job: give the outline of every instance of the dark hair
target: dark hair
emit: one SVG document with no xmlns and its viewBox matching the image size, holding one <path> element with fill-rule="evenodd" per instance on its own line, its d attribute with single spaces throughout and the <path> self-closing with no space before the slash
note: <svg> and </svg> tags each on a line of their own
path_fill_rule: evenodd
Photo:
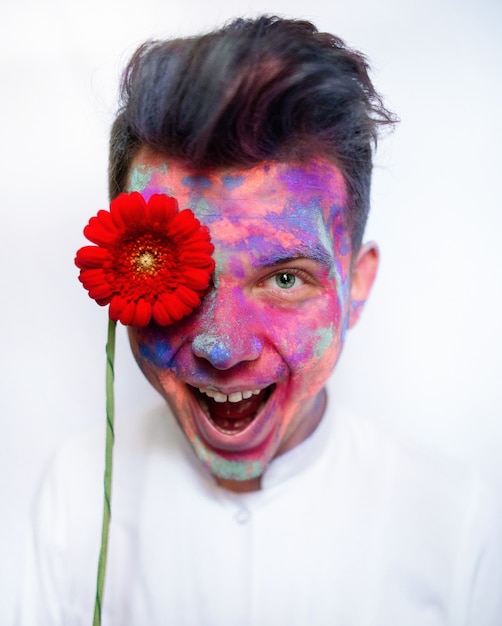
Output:
<svg viewBox="0 0 502 626">
<path fill-rule="evenodd" d="M 301 161 L 322 156 L 336 164 L 344 175 L 349 191 L 347 223 L 355 250 L 360 245 L 368 213 L 373 150 L 380 125 L 392 124 L 395 120 L 370 82 L 366 58 L 332 34 L 320 33 L 310 22 L 263 16 L 256 19 L 237 19 L 219 30 L 203 35 L 189 38 L 147 42 L 136 51 L 125 70 L 121 87 L 121 107 L 112 128 L 110 146 L 109 189 L 112 198 L 123 190 L 132 160 L 140 146 L 147 146 L 195 168 L 214 169 L 229 166 L 245 168 L 264 161 Z"/>
</svg>

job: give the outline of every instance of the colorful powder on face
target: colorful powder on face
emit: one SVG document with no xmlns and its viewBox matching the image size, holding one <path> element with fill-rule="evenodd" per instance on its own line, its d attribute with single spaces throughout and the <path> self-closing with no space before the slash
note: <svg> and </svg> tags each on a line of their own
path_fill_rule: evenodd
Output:
<svg viewBox="0 0 502 626">
<path fill-rule="evenodd" d="M 184 186 L 188 187 L 193 191 L 197 190 L 208 189 L 210 188 L 212 184 L 210 179 L 204 176 L 200 175 L 191 175 L 183 178 L 181 182 Z"/>
<path fill-rule="evenodd" d="M 228 335 L 220 335 L 217 337 L 205 334 L 200 334 L 195 337 L 192 343 L 193 349 L 195 353 L 208 359 L 216 367 L 222 367 L 227 363 L 232 361 L 232 354 L 230 346 L 232 345 L 232 338 Z"/>
<path fill-rule="evenodd" d="M 130 180 L 128 188 L 129 192 L 137 191 L 143 194 L 146 200 L 154 193 L 165 193 L 160 185 L 159 185 L 158 189 L 154 189 L 151 184 L 152 180 L 156 175 L 160 175 L 161 179 L 165 177 L 167 173 L 167 164 L 164 164 L 159 167 L 153 167 L 144 165 L 140 165 L 132 168 L 130 176 Z M 147 193 L 143 193 L 148 189 Z"/>
<path fill-rule="evenodd" d="M 352 251 L 352 245 L 351 240 L 347 232 L 345 231 L 344 231 L 341 238 L 340 249 L 339 247 L 340 254 L 344 256 L 349 255 Z"/>
<path fill-rule="evenodd" d="M 173 354 L 173 349 L 168 339 L 164 337 L 156 337 L 155 339 L 151 339 L 150 341 L 143 339 L 139 342 L 139 353 L 141 358 L 147 361 L 154 366 L 162 369 L 166 369 L 169 367 Z"/>
<path fill-rule="evenodd" d="M 365 304 L 365 300 L 360 300 L 362 301 L 356 300 L 352 300 L 351 303 L 351 309 L 353 314 L 359 315 L 361 310 L 364 306 Z"/>
<path fill-rule="evenodd" d="M 325 353 L 332 345 L 335 338 L 335 334 L 334 325 L 330 324 L 329 328 L 323 328 L 316 331 L 317 339 L 314 349 L 314 354 L 317 360 L 320 361 Z"/>
<path fill-rule="evenodd" d="M 339 354 L 348 324 L 351 249 L 343 218 L 345 187 L 342 175 L 333 165 L 326 163 L 295 166 L 284 164 L 265 164 L 247 171 L 231 170 L 202 177 L 172 163 L 162 179 L 161 167 L 148 167 L 148 162 L 135 168 L 130 180 L 144 195 L 158 189 L 177 198 L 181 209 L 189 207 L 210 230 L 215 249 L 216 268 L 211 287 L 202 304 L 180 327 L 145 334 L 138 343 L 139 358 L 157 369 L 156 377 L 197 455 L 214 475 L 230 480 L 246 481 L 259 476 L 287 433 L 312 417 L 310 401 L 323 387 Z M 254 435 L 246 436 L 246 444 L 236 454 L 218 453 L 219 446 L 210 440 L 199 422 L 204 419 L 194 407 L 194 396 L 187 392 L 187 386 L 217 389 L 254 389 L 274 386 L 273 404 L 266 422 L 272 425 L 272 434 L 263 446 Z M 286 295 L 274 277 L 291 269 L 298 271 L 294 290 Z"/>
<path fill-rule="evenodd" d="M 245 182 L 245 177 L 241 175 L 231 176 L 233 175 L 227 175 L 222 177 L 222 182 L 225 188 L 229 190 L 233 190 L 241 186 Z"/>
<path fill-rule="evenodd" d="M 254 461 L 248 462 L 244 461 L 230 460 L 218 455 L 213 451 L 207 448 L 196 434 L 193 441 L 191 442 L 198 457 L 211 473 L 223 479 L 237 481 L 246 481 L 261 476 L 264 470 L 264 464 L 260 461 Z"/>
</svg>

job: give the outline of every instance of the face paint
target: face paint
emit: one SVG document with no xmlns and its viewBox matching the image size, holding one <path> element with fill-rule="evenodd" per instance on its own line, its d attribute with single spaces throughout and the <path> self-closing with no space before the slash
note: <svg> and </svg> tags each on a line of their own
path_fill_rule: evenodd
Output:
<svg viewBox="0 0 502 626">
<path fill-rule="evenodd" d="M 343 177 L 335 166 L 322 159 L 305 165 L 268 163 L 246 170 L 229 170 L 207 174 L 196 172 L 142 150 L 133 162 L 128 191 L 140 191 L 146 199 L 158 191 L 176 197 L 181 209 L 191 208 L 201 222 L 210 228 L 216 265 L 212 287 L 194 313 L 172 326 L 130 329 L 131 346 L 141 369 L 159 392 L 165 397 L 199 459 L 219 481 L 247 481 L 260 476 L 271 459 L 303 441 L 316 428 L 324 409 L 323 387 L 339 356 L 349 316 L 351 250 L 343 219 L 346 195 Z"/>
<path fill-rule="evenodd" d="M 352 300 L 351 304 L 352 312 L 353 314 L 358 316 L 359 315 L 361 310 L 365 304 L 365 301 Z"/>
</svg>

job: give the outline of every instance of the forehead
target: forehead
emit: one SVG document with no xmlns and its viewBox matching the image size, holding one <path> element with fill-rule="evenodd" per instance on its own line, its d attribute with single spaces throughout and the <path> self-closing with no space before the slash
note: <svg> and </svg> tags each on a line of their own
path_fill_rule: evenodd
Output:
<svg viewBox="0 0 502 626">
<path fill-rule="evenodd" d="M 176 197 L 181 208 L 191 208 L 200 218 L 209 217 L 216 212 L 230 214 L 245 218 L 259 218 L 272 219 L 276 216 L 286 217 L 295 214 L 321 211 L 323 218 L 329 221 L 333 214 L 343 214 L 347 200 L 346 186 L 343 176 L 337 167 L 324 159 L 314 160 L 302 164 L 266 162 L 247 169 L 228 168 L 215 171 L 194 170 L 142 148 L 131 164 L 128 181 L 128 191 L 140 191 L 146 198 L 155 193 L 164 193 Z"/>
<path fill-rule="evenodd" d="M 343 176 L 336 166 L 326 160 L 314 160 L 307 163 L 261 163 L 253 168 L 243 169 L 230 168 L 216 171 L 195 171 L 175 161 L 142 150 L 134 160 L 129 173 L 128 192 L 138 191 L 147 199 L 155 193 L 163 193 L 175 197 L 181 210 L 190 208 L 202 223 L 209 227 L 217 261 L 217 271 L 221 270 L 222 259 L 232 258 L 253 266 L 270 266 L 301 257 L 314 260 L 332 272 L 341 263 L 349 262 L 351 255 L 350 237 L 345 227 L 346 187 Z"/>
<path fill-rule="evenodd" d="M 351 254 L 350 238 L 345 228 L 346 186 L 343 176 L 337 167 L 325 160 L 313 160 L 307 163 L 263 163 L 248 169 L 227 168 L 216 171 L 196 171 L 164 157 L 142 150 L 133 162 L 129 174 L 128 191 L 139 191 L 147 200 L 153 193 L 164 193 L 177 198 L 180 209 L 190 208 L 202 223 L 210 228 L 213 242 L 221 252 L 220 243 L 226 249 L 252 257 L 254 263 L 278 263 L 285 259 L 299 257 L 312 258 L 333 265 L 337 256 Z"/>
</svg>

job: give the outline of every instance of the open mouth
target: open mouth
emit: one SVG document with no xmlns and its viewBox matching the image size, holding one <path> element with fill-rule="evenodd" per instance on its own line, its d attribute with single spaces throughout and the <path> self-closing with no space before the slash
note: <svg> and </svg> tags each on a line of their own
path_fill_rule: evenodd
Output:
<svg viewBox="0 0 502 626">
<path fill-rule="evenodd" d="M 237 391 L 228 395 L 214 390 L 203 388 L 192 388 L 202 410 L 213 425 L 224 434 L 236 434 L 241 432 L 251 424 L 270 396 L 276 385 L 271 385 L 263 389 Z"/>
</svg>

